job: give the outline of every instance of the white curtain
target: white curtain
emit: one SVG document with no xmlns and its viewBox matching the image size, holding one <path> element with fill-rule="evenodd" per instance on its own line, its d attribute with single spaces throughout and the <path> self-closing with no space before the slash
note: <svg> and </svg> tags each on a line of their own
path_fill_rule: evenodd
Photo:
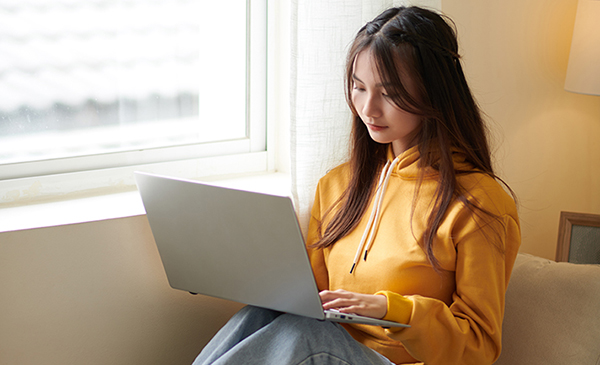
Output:
<svg viewBox="0 0 600 365">
<path fill-rule="evenodd" d="M 292 191 L 302 228 L 305 233 L 318 179 L 332 168 L 345 161 L 348 157 L 351 116 L 345 100 L 343 83 L 346 53 L 353 38 L 362 25 L 387 8 L 409 3 L 408 1 L 390 0 L 291 0 L 291 81 L 290 130 Z M 424 0 L 410 2 L 441 9 L 441 0 Z"/>
</svg>

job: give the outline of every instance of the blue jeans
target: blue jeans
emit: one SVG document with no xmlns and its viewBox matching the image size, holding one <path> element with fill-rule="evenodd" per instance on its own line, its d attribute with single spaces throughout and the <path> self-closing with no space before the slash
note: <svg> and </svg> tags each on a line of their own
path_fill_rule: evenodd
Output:
<svg viewBox="0 0 600 365">
<path fill-rule="evenodd" d="M 337 365 L 360 364 L 385 365 L 392 364 L 388 359 L 353 339 L 343 327 L 336 323 L 303 317 L 250 306 L 246 306 L 233 316 L 229 321 L 213 338 L 194 361 L 193 365 L 214 364 L 307 365 L 322 365 L 326 364 Z"/>
</svg>

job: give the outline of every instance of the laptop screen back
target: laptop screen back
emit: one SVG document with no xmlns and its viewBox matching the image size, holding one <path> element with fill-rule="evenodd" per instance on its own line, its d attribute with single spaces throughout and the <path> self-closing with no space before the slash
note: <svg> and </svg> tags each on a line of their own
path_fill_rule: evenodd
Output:
<svg viewBox="0 0 600 365">
<path fill-rule="evenodd" d="M 287 197 L 262 194 L 214 186 L 193 181 L 180 180 L 136 172 L 136 179 L 153 233 L 170 285 L 174 288 L 315 318 L 323 318 L 323 310 L 291 199 Z"/>
</svg>

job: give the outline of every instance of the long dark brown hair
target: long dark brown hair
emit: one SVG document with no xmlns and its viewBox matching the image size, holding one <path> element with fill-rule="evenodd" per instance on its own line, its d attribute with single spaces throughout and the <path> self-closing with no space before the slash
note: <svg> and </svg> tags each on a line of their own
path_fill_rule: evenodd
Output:
<svg viewBox="0 0 600 365">
<path fill-rule="evenodd" d="M 413 215 L 418 194 L 427 166 L 438 171 L 438 184 L 434 195 L 433 206 L 422 239 L 423 248 L 430 262 L 436 268 L 440 267 L 433 254 L 433 239 L 450 204 L 457 199 L 474 212 L 494 215 L 478 207 L 457 182 L 457 175 L 478 172 L 497 178 L 493 170 L 485 123 L 469 88 L 459 59 L 457 38 L 453 21 L 432 11 L 417 7 L 397 7 L 385 11 L 360 29 L 351 45 L 346 62 L 346 98 L 353 115 L 352 138 L 352 150 L 350 158 L 351 179 L 347 190 L 330 212 L 339 207 L 324 231 L 314 246 L 321 248 L 330 246 L 353 230 L 358 224 L 365 213 L 375 189 L 378 173 L 386 162 L 388 146 L 374 142 L 351 100 L 354 62 L 359 53 L 370 50 L 381 79 L 385 81 L 386 91 L 394 103 L 400 108 L 421 117 L 421 127 L 415 138 L 420 154 L 418 163 L 420 174 L 412 208 Z M 473 167 L 467 171 L 456 170 L 451 153 L 458 150 L 466 155 L 466 161 Z M 412 79 L 417 86 L 417 95 L 411 95 L 402 83 L 403 73 Z"/>
</svg>

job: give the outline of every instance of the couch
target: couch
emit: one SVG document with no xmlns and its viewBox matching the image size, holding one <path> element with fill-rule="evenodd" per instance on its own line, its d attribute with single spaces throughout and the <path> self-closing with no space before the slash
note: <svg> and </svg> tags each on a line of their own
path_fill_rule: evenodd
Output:
<svg viewBox="0 0 600 365">
<path fill-rule="evenodd" d="M 568 263 L 561 263 L 525 254 L 518 254 L 506 295 L 506 307 L 503 328 L 503 349 L 500 357 L 495 364 L 500 365 L 538 364 L 542 365 L 600 365 L 600 265 L 580 265 Z"/>
</svg>

